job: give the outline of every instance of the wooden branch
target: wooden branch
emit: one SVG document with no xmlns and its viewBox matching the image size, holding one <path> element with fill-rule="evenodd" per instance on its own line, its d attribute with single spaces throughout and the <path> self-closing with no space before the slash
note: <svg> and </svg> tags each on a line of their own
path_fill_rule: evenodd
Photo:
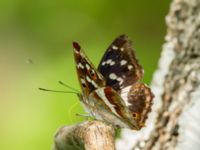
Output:
<svg viewBox="0 0 200 150">
<path fill-rule="evenodd" d="M 99 121 L 88 121 L 83 123 L 71 126 L 66 126 L 59 129 L 55 136 L 53 150 L 101 150 L 113 150 L 115 149 L 114 140 L 114 128 Z"/>
</svg>

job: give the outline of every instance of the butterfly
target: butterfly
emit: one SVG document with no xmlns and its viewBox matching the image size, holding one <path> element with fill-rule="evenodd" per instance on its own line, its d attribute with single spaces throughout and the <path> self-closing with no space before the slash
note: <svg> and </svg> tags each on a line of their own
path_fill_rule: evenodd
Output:
<svg viewBox="0 0 200 150">
<path fill-rule="evenodd" d="M 80 84 L 81 90 L 81 94 L 78 95 L 81 102 L 89 114 L 98 120 L 101 120 L 114 126 L 118 128 L 127 128 L 131 129 L 138 130 L 145 126 L 145 122 L 148 114 L 151 110 L 153 94 L 148 86 L 143 83 L 138 82 L 143 76 L 143 71 L 142 67 L 138 64 L 138 60 L 136 59 L 134 51 L 132 47 L 132 43 L 126 35 L 121 35 L 117 37 L 107 49 L 104 55 L 101 60 L 97 69 L 88 58 L 85 53 L 77 42 L 73 42 L 74 56 L 78 78 Z"/>
</svg>

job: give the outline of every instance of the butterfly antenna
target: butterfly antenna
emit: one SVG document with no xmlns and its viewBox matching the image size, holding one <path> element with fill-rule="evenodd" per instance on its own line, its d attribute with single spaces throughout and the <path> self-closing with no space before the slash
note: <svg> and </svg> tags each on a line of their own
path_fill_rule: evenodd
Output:
<svg viewBox="0 0 200 150">
<path fill-rule="evenodd" d="M 79 93 L 80 93 L 78 90 L 72 87 L 61 81 L 58 81 L 59 85 L 60 83 L 61 85 L 66 87 Z"/>
<path fill-rule="evenodd" d="M 65 91 L 53 90 L 42 88 L 37 88 L 40 90 L 50 92 L 64 93 L 72 93 L 77 95 L 78 93 L 79 95 L 79 92 L 69 91 Z"/>
</svg>

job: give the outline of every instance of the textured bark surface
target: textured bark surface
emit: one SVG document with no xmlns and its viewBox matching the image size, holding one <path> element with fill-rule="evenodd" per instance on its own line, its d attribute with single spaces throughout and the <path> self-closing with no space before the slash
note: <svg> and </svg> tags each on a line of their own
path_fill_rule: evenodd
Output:
<svg viewBox="0 0 200 150">
<path fill-rule="evenodd" d="M 163 50 L 167 51 L 168 46 L 174 50 L 174 57 L 169 67 L 169 71 L 165 77 L 164 83 L 163 85 L 164 91 L 162 95 L 162 105 L 158 112 L 158 116 L 155 127 L 150 136 L 150 138 L 143 149 L 149 150 L 150 149 L 173 149 L 177 147 L 180 135 L 180 129 L 181 125 L 179 119 L 186 107 L 187 107 L 192 103 L 191 98 L 192 93 L 197 90 L 200 83 L 200 0 L 175 0 L 171 7 L 170 13 L 167 17 L 168 33 L 166 37 L 166 44 L 169 45 Z M 193 124 L 192 122 L 188 122 L 188 124 Z"/>
<path fill-rule="evenodd" d="M 200 127 L 199 129 L 200 119 L 199 115 L 200 113 L 200 50 L 200 0 L 173 0 L 168 16 L 166 17 L 167 29 L 166 42 L 163 47 L 162 57 L 160 59 L 160 65 L 154 76 L 152 84 L 152 88 L 156 97 L 154 101 L 155 105 L 153 110 L 152 119 L 150 116 L 149 124 L 143 133 L 135 139 L 134 148 L 136 150 L 166 150 L 181 149 L 200 150 Z M 134 135 L 128 137 L 133 139 L 136 136 Z M 126 130 L 123 137 L 127 136 Z"/>
<path fill-rule="evenodd" d="M 81 124 L 79 124 L 71 126 L 66 126 L 59 129 L 55 136 L 53 150 L 101 150 L 113 150 L 115 149 L 114 142 L 114 130 L 112 127 L 105 124 L 99 121 L 88 121 Z"/>
</svg>

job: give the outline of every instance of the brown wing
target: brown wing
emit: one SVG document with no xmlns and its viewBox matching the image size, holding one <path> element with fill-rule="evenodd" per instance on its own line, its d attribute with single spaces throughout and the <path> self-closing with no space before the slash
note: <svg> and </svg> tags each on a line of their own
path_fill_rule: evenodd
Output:
<svg viewBox="0 0 200 150">
<path fill-rule="evenodd" d="M 129 93 L 128 91 L 128 95 L 127 99 L 128 103 L 127 104 L 129 109 L 132 113 L 133 118 L 134 118 L 139 121 L 140 126 L 145 125 L 145 122 L 148 116 L 147 116 L 148 114 L 151 110 L 152 102 L 152 98 L 153 100 L 154 96 L 149 87 L 142 83 L 135 83 L 130 89 Z"/>
<path fill-rule="evenodd" d="M 89 103 L 94 103 L 96 99 L 97 102 L 93 105 L 96 110 L 97 119 L 99 115 L 101 119 L 112 124 L 118 127 L 124 128 L 128 128 L 138 130 L 143 126 L 140 126 L 139 122 L 133 118 L 132 114 L 123 101 L 120 96 L 113 88 L 109 87 L 104 87 L 97 89 L 90 94 L 90 96 L 91 98 L 88 99 L 93 101 Z"/>
<path fill-rule="evenodd" d="M 84 52 L 81 48 L 78 43 L 74 42 L 73 41 L 74 52 L 74 56 L 76 65 L 77 73 L 80 85 L 84 95 L 87 96 L 93 91 L 98 88 L 101 87 L 105 86 L 105 81 L 102 75 L 96 70 L 94 66 L 87 57 Z"/>
</svg>

